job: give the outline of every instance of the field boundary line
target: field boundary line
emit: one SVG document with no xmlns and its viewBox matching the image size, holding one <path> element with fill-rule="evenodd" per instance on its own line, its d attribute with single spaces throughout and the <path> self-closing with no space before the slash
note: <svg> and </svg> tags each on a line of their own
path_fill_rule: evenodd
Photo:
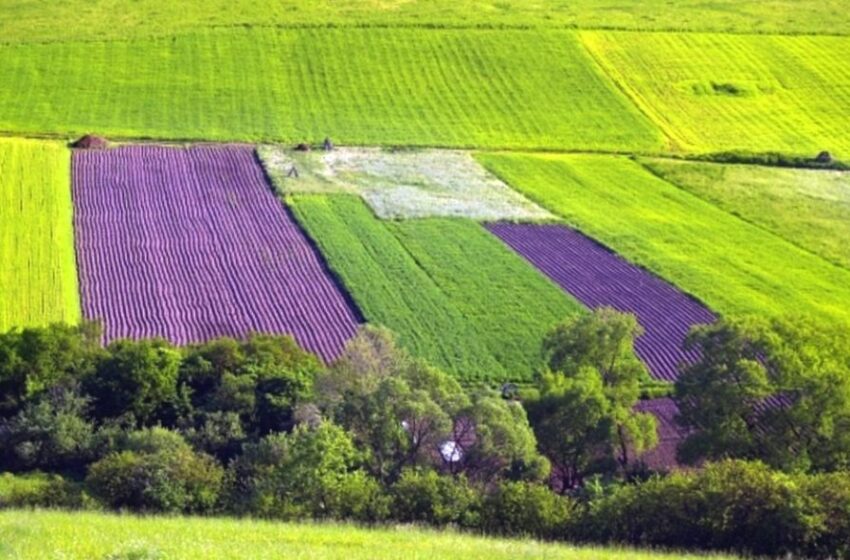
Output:
<svg viewBox="0 0 850 560">
<path fill-rule="evenodd" d="M 262 23 L 258 24 L 248 23 L 217 24 L 144 34 L 118 37 L 74 37 L 47 39 L 12 41 L 0 39 L 0 47 L 47 45 L 70 43 L 115 43 L 178 37 L 220 30 L 252 30 L 257 29 L 278 30 L 369 29 L 486 31 L 543 31 L 610 32 L 685 34 L 717 34 L 738 36 L 811 37 L 850 37 L 850 30 L 843 32 L 792 31 L 768 30 L 763 31 L 727 29 L 693 29 L 670 27 L 647 28 L 610 25 L 581 26 L 576 24 L 562 24 L 552 25 L 529 23 L 506 24 L 490 23 L 471 24 L 467 23 L 408 23 L 352 22 L 348 23 L 282 23 L 276 24 Z"/>
<path fill-rule="evenodd" d="M 649 173 L 660 180 L 666 182 L 685 194 L 692 196 L 714 207 L 718 210 L 732 217 L 758 229 L 767 234 L 778 238 L 792 245 L 798 249 L 816 258 L 845 272 L 850 272 L 850 268 L 825 257 L 800 244 L 795 240 L 790 238 L 749 219 L 735 212 L 725 209 L 713 201 L 698 194 L 665 177 L 643 162 L 641 157 L 632 157 L 631 159 Z M 713 162 L 700 162 L 715 165 L 722 165 L 724 164 Z M 769 166 L 758 166 L 761 167 L 771 167 Z"/>
<path fill-rule="evenodd" d="M 671 153 L 692 151 L 696 151 L 696 147 L 691 145 L 673 132 L 674 127 L 668 120 L 657 114 L 635 89 L 628 86 L 628 82 L 622 74 L 600 54 L 596 53 L 584 37 L 595 32 L 582 31 L 577 33 L 578 41 L 589 57 L 600 70 L 624 95 L 635 107 L 642 114 L 662 132 L 668 142 L 668 147 Z"/>
</svg>

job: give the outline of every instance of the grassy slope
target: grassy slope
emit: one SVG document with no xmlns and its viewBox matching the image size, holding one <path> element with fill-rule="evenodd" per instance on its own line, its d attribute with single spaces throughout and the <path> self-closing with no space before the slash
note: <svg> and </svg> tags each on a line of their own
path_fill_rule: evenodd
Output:
<svg viewBox="0 0 850 560">
<path fill-rule="evenodd" d="M 582 40 L 606 70 L 682 149 L 701 151 L 743 150 L 758 151 L 782 151 L 813 156 L 821 150 L 828 150 L 842 157 L 850 157 L 850 77 L 846 64 L 850 41 L 849 37 L 797 37 L 609 32 L 581 32 Z"/>
<path fill-rule="evenodd" d="M 748 221 L 759 225 L 845 268 L 850 268 L 850 173 L 800 169 L 790 169 L 656 159 L 648 159 L 640 161 L 657 174 L 680 187 Z"/>
<path fill-rule="evenodd" d="M 292 197 L 291 202 L 296 216 L 317 243 L 332 268 L 352 295 L 369 321 L 392 328 L 411 352 L 467 380 L 493 379 L 527 380 L 538 364 L 540 345 L 544 334 L 553 324 L 578 311 L 579 305 L 478 225 L 470 221 L 433 219 L 401 222 L 384 222 L 376 219 L 358 197 L 344 195 L 307 195 Z"/>
<path fill-rule="evenodd" d="M 479 155 L 484 164 L 529 197 L 562 216 L 569 222 L 631 260 L 668 279 L 721 313 L 729 314 L 759 312 L 771 314 L 806 313 L 833 318 L 850 319 L 850 272 L 793 245 L 779 237 L 723 211 L 717 207 L 656 177 L 630 159 L 602 156 L 530 156 L 513 154 Z"/>
<path fill-rule="evenodd" d="M 80 315 L 72 224 L 73 212 L 70 187 L 70 161 L 68 149 L 56 143 L 38 142 L 23 140 L 0 139 L 0 333 L 14 326 L 39 326 L 58 321 L 76 322 Z"/>
<path fill-rule="evenodd" d="M 9 132 L 78 134 L 92 131 L 113 136 L 177 139 L 319 141 L 328 135 L 339 143 L 358 144 L 625 150 L 656 150 L 664 147 L 660 132 L 603 76 L 570 31 L 351 29 L 229 29 L 169 38 L 109 42 L 0 46 L 0 130 Z"/>
<path fill-rule="evenodd" d="M 447 25 L 519 25 L 607 27 L 638 29 L 673 29 L 757 32 L 849 33 L 850 28 L 844 0 L 682 0 L 672 3 L 667 0 L 646 0 L 627 2 L 620 0 L 574 0 L 569 2 L 545 0 L 345 0 L 277 0 L 273 2 L 257 2 L 253 0 L 184 0 L 180 2 L 163 2 L 159 0 L 71 0 L 47 2 L 32 0 L 5 1 L 0 16 L 0 38 L 6 42 L 118 38 L 180 32 L 211 26 L 252 24 L 257 25 L 377 24 L 404 25 L 438 24 Z"/>
<path fill-rule="evenodd" d="M 414 559 L 469 560 L 477 558 L 499 559 L 645 560 L 713 558 L 719 560 L 730 557 L 716 555 L 664 554 L 652 552 L 545 544 L 527 540 L 492 539 L 447 532 L 429 531 L 409 528 L 389 529 L 366 529 L 343 525 L 299 524 L 230 519 L 137 517 L 87 513 L 0 511 L 0 559 L 43 560 L 57 558 L 67 560 L 114 559 L 118 560 L 179 558 L 183 560 L 268 560 L 285 558 L 289 560 L 321 558 L 331 560 Z"/>
</svg>

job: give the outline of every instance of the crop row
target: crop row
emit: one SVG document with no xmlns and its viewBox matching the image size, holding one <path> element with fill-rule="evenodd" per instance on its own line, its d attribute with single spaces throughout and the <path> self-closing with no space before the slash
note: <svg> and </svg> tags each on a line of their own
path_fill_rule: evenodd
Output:
<svg viewBox="0 0 850 560">
<path fill-rule="evenodd" d="M 182 344 L 224 335 L 239 336 L 251 331 L 292 334 L 302 345 L 326 359 L 334 358 L 355 331 L 359 319 L 324 268 L 320 256 L 268 188 L 250 147 L 193 147 L 185 149 L 154 146 L 131 146 L 107 151 L 75 153 L 73 159 L 76 242 L 85 318 L 104 320 L 106 338 L 162 336 Z"/>
<path fill-rule="evenodd" d="M 399 335 L 402 343 L 415 354 L 468 380 L 495 379 L 528 379 L 539 365 L 540 347 L 545 332 L 556 323 L 579 311 L 581 306 L 477 224 L 466 220 L 431 219 L 394 222 L 379 221 L 358 197 L 347 195 L 300 195 L 291 197 L 290 202 L 298 219 L 319 246 L 332 268 L 352 295 L 368 321 L 389 327 Z"/>
<path fill-rule="evenodd" d="M 78 320 L 80 311 L 74 256 L 68 150 L 60 144 L 25 140 L 0 139 L 0 333 L 13 327 L 40 326 L 53 322 Z"/>
</svg>

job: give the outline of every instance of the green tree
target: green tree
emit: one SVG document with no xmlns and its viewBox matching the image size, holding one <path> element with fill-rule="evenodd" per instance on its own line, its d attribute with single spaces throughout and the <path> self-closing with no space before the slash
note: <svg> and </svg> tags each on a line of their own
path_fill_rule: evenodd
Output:
<svg viewBox="0 0 850 560">
<path fill-rule="evenodd" d="M 79 381 L 91 373 L 102 354 L 100 346 L 100 326 L 96 323 L 84 323 L 78 326 L 58 324 L 43 328 L 30 328 L 19 331 L 13 330 L 0 335 L 0 416 L 10 417 L 20 411 L 28 399 L 35 397 L 61 381 Z"/>
<path fill-rule="evenodd" d="M 300 424 L 291 434 L 270 434 L 256 444 L 247 445 L 243 454 L 232 462 L 228 470 L 228 505 L 235 513 L 251 513 L 289 519 L 307 516 L 318 518 L 354 518 L 364 520 L 383 517 L 386 513 L 386 500 L 381 494 L 379 486 L 361 468 L 363 456 L 356 448 L 350 434 L 327 420 L 315 428 Z"/>
<path fill-rule="evenodd" d="M 742 317 L 721 320 L 714 325 L 697 329 L 689 337 L 689 345 L 700 352 L 702 358 L 683 372 L 676 384 L 675 397 L 680 410 L 679 422 L 692 433 L 680 447 L 679 453 L 682 461 L 693 462 L 705 459 L 738 458 L 762 460 L 777 468 L 827 471 L 847 468 L 850 464 L 850 331 L 838 324 L 825 324 L 806 318 L 773 318 Z"/>
<path fill-rule="evenodd" d="M 621 313 L 609 308 L 601 308 L 591 313 L 574 317 L 554 328 L 544 339 L 543 350 L 548 368 L 538 379 L 541 400 L 534 415 L 544 449 L 549 450 L 571 478 L 582 478 L 587 467 L 599 454 L 602 435 L 606 433 L 612 452 L 624 473 L 628 469 L 631 452 L 639 453 L 657 444 L 657 426 L 655 418 L 650 413 L 640 413 L 633 409 L 640 395 L 641 382 L 650 379 L 645 367 L 634 353 L 634 340 L 643 332 L 633 315 Z M 579 430 L 576 434 L 566 435 L 572 423 Z"/>
<path fill-rule="evenodd" d="M 94 398 L 93 407 L 95 415 L 101 418 L 117 417 L 127 414 L 132 414 L 140 425 L 150 425 L 159 421 L 169 408 L 178 402 L 177 379 L 182 357 L 180 351 L 163 339 L 138 340 L 118 340 L 107 347 L 107 357 L 100 362 L 93 374 L 86 379 L 84 385 L 87 392 Z"/>
<path fill-rule="evenodd" d="M 32 400 L 14 417 L 0 421 L 0 468 L 12 470 L 81 470 L 93 457 L 95 445 L 95 428 L 87 416 L 90 400 L 80 395 L 76 385 L 55 385 L 39 395 L 37 399 Z"/>
<path fill-rule="evenodd" d="M 390 483 L 396 480 L 405 467 L 427 464 L 434 462 L 440 444 L 448 439 L 452 431 L 454 418 L 469 404 L 468 396 L 453 378 L 412 358 L 397 346 L 391 333 L 385 329 L 366 326 L 348 345 L 342 357 L 326 372 L 317 379 L 317 400 L 324 413 L 352 433 L 358 445 L 369 450 L 368 463 L 369 471 L 382 482 Z"/>
</svg>

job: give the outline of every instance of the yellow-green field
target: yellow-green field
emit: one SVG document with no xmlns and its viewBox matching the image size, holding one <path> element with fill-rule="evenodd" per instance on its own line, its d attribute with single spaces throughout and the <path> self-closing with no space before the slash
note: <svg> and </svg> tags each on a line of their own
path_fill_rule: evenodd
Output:
<svg viewBox="0 0 850 560">
<path fill-rule="evenodd" d="M 610 32 L 581 32 L 582 41 L 600 64 L 642 110 L 661 126 L 679 150 L 704 152 L 737 150 L 760 151 L 780 151 L 813 156 L 823 149 L 843 157 L 850 156 L 850 74 L 847 70 L 847 54 L 850 50 L 850 37 L 758 36 L 719 34 L 694 34 Z"/>
<path fill-rule="evenodd" d="M 643 0 L 630 2 L 621 0 L 573 0 L 569 2 L 546 0 L 278 0 L 272 2 L 258 2 L 251 0 L 183 0 L 179 2 L 164 2 L 160 0 L 71 0 L 41 2 L 31 1 L 4 2 L 0 17 L 0 38 L 5 42 L 54 41 L 72 39 L 96 40 L 177 33 L 213 26 L 322 26 L 326 25 L 419 26 L 527 26 L 761 32 L 849 33 L 850 25 L 844 0 L 714 0 L 710 2 L 703 0 Z"/>
<path fill-rule="evenodd" d="M 640 161 L 655 173 L 672 183 L 750 222 L 759 225 L 783 238 L 850 270 L 850 172 L 766 167 L 750 165 L 721 164 L 660 159 L 647 159 Z"/>
<path fill-rule="evenodd" d="M 328 135 L 341 144 L 653 151 L 664 149 L 663 136 L 598 69 L 579 43 L 575 32 L 541 30 L 371 29 L 234 29 L 208 30 L 186 36 L 109 42 L 0 45 L 0 131 L 19 133 L 99 134 L 122 137 L 167 139 L 320 141 Z"/>
<path fill-rule="evenodd" d="M 74 252 L 69 150 L 57 143 L 0 139 L 0 332 L 23 326 L 42 326 L 52 322 L 74 322 L 80 317 L 80 309 Z"/>
<path fill-rule="evenodd" d="M 465 560 L 484 558 L 491 560 L 554 559 L 575 560 L 649 560 L 714 558 L 720 560 L 731 557 L 714 555 L 670 554 L 609 548 L 582 548 L 531 541 L 484 538 L 449 532 L 428 531 L 406 527 L 383 529 L 365 529 L 345 525 L 293 524 L 223 519 L 134 517 L 85 513 L 13 511 L 0 512 L 0 559 L 17 560 L 264 560 L 331 559 L 350 560 L 416 559 Z"/>
<path fill-rule="evenodd" d="M 478 158 L 490 169 L 524 194 L 630 260 L 669 280 L 723 314 L 758 313 L 777 315 L 792 313 L 810 314 L 833 320 L 850 320 L 850 272 L 785 240 L 781 237 L 743 220 L 653 175 L 639 164 L 627 158 L 589 155 L 556 155 L 484 154 Z"/>
</svg>

